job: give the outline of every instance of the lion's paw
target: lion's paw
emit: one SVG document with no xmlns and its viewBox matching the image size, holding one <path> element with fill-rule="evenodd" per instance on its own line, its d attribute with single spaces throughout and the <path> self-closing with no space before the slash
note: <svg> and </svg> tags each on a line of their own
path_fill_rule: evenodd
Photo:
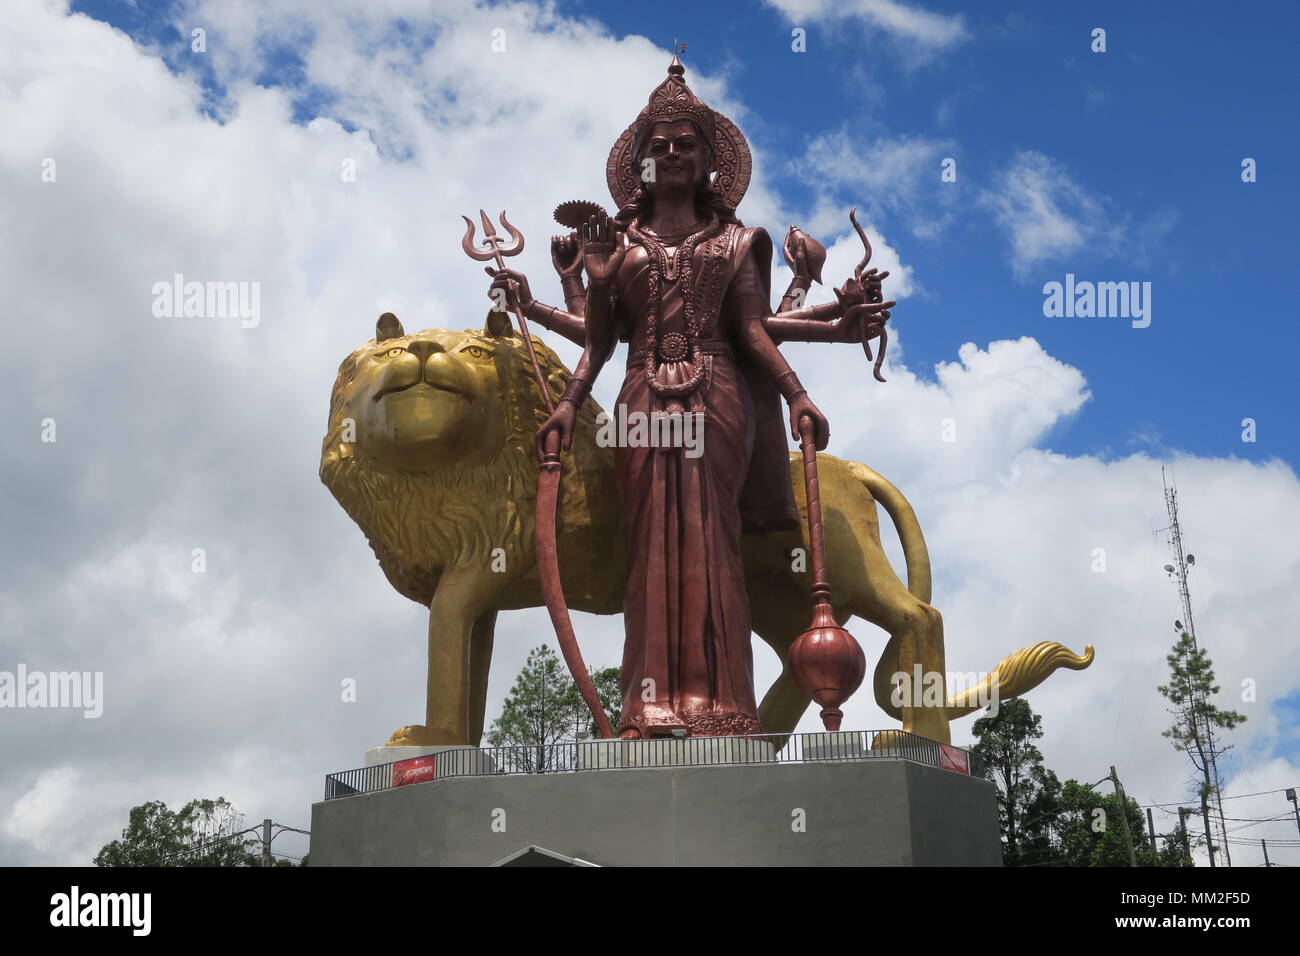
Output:
<svg viewBox="0 0 1300 956">
<path fill-rule="evenodd" d="M 392 734 L 385 746 L 391 747 L 406 746 L 430 746 L 463 745 L 468 742 L 452 732 L 437 728 L 430 728 L 423 725 L 411 725 L 400 728 Z"/>
</svg>

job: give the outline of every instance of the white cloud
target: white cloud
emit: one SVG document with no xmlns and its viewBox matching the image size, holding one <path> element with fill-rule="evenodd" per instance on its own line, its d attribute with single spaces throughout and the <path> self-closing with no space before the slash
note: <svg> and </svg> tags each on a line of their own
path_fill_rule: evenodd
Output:
<svg viewBox="0 0 1300 956">
<path fill-rule="evenodd" d="M 1021 277 L 1040 263 L 1052 261 L 1086 250 L 1092 258 L 1111 254 L 1123 231 L 1120 218 L 1104 198 L 1093 195 L 1075 182 L 1058 162 L 1036 151 L 1019 151 L 983 197 L 984 203 L 991 208 L 998 224 L 1010 238 L 1012 270 Z"/>
<path fill-rule="evenodd" d="M 1078 183 L 1059 161 L 1031 149 L 1015 153 L 1006 167 L 995 178 L 992 186 L 982 191 L 977 201 L 991 212 L 1010 243 L 1010 263 L 1015 276 L 1024 280 L 1033 269 L 1045 264 L 1075 269 L 1084 264 L 1106 260 L 1148 269 L 1157 250 L 1177 221 L 1176 212 L 1165 208 L 1138 219 L 1117 207 L 1108 196 L 1090 191 Z"/>
<path fill-rule="evenodd" d="M 3 821 L 3 829 L 7 836 L 25 841 L 42 853 L 61 856 L 66 853 L 69 844 L 82 838 L 85 830 L 68 825 L 70 820 L 77 818 L 87 782 L 75 767 L 59 766 L 41 773 L 29 790 L 16 800 Z"/>
<path fill-rule="evenodd" d="M 957 148 L 952 140 L 905 134 L 866 136 L 854 135 L 845 127 L 813 137 L 802 157 L 787 164 L 791 172 L 816 186 L 818 215 L 811 224 L 821 229 L 825 213 L 835 213 L 837 228 L 843 214 L 831 197 L 848 196 L 875 217 L 894 213 L 909 230 L 922 238 L 935 238 L 952 220 L 952 208 L 958 196 L 958 184 L 941 182 L 940 175 L 942 159 L 953 156 Z"/>
<path fill-rule="evenodd" d="M 896 0 L 847 0 L 841 3 L 834 0 L 765 0 L 768 4 L 780 10 L 791 23 L 832 22 L 845 19 L 860 19 L 892 36 L 927 48 L 940 49 L 952 46 L 969 38 L 963 16 L 934 13 L 913 5 L 901 3 Z"/>
</svg>

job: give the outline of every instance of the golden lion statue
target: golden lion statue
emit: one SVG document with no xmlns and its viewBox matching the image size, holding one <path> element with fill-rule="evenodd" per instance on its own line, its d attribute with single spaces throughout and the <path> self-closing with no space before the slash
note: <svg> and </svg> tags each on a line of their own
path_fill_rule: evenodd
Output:
<svg viewBox="0 0 1300 956">
<path fill-rule="evenodd" d="M 425 723 L 396 730 L 388 745 L 478 744 L 483 728 L 495 622 L 498 611 L 543 605 L 533 543 L 536 473 L 534 436 L 545 417 L 523 341 L 503 313 L 491 312 L 483 330 L 426 330 L 409 336 L 390 312 L 379 317 L 375 337 L 342 361 L 334 387 L 320 467 L 321 480 L 365 534 L 388 580 L 400 593 L 430 609 Z M 1093 661 L 1091 645 L 1080 658 L 1055 642 L 1042 642 L 1008 656 L 978 685 L 950 695 L 947 690 L 942 618 L 930 604 L 931 577 L 927 548 L 912 507 L 893 485 L 865 465 L 821 454 L 819 471 L 828 563 L 840 623 L 855 614 L 891 634 L 872 679 L 876 702 L 908 731 L 949 743 L 949 722 L 995 699 L 1020 696 L 1060 667 L 1083 669 Z M 600 614 L 621 613 L 624 570 L 620 514 L 611 450 L 596 444 L 598 405 L 590 398 L 582 407 L 571 453 L 566 453 L 556 540 L 569 608 Z M 745 536 L 743 544 L 754 631 L 785 661 L 788 648 L 811 620 L 804 530 Z M 786 669 L 763 698 L 759 716 L 768 733 L 791 733 L 810 702 Z M 902 584 L 881 548 L 877 501 L 890 514 L 903 544 L 909 584 Z M 551 349 L 532 340 L 554 398 L 558 400 L 571 374 Z M 806 508 L 800 456 L 791 454 L 791 480 L 802 512 Z M 903 687 L 912 677 L 925 675 L 926 693 Z"/>
</svg>

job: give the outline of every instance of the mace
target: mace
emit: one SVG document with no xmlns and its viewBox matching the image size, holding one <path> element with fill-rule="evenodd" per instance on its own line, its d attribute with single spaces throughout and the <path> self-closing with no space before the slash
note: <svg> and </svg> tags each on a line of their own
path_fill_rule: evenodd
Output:
<svg viewBox="0 0 1300 956">
<path fill-rule="evenodd" d="M 845 629 L 837 624 L 831 600 L 831 587 L 827 576 L 813 419 L 805 414 L 799 420 L 807 503 L 809 542 L 812 553 L 813 582 L 811 592 L 814 603 L 812 625 L 793 642 L 788 653 L 788 665 L 799 686 L 822 707 L 820 715 L 827 731 L 839 731 L 843 715 L 841 706 L 860 686 L 865 675 L 866 662 L 864 653 L 856 639 Z"/>
</svg>

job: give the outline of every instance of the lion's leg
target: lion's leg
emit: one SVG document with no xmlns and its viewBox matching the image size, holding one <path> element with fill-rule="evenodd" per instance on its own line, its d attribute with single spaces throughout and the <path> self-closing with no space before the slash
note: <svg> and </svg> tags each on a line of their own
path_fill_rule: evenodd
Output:
<svg viewBox="0 0 1300 956">
<path fill-rule="evenodd" d="M 483 731 L 488 691 L 489 674 L 494 640 L 494 633 L 497 611 L 491 610 L 482 614 L 474 623 L 471 636 L 470 659 L 470 686 L 468 739 L 477 746 L 481 741 Z"/>
<path fill-rule="evenodd" d="M 426 724 L 405 727 L 394 733 L 389 741 L 388 746 L 407 745 L 470 745 L 471 652 L 474 623 L 500 589 L 499 576 L 485 572 L 482 566 L 475 566 L 446 570 L 440 578 L 430 609 L 428 637 L 428 668 L 426 686 Z"/>
<path fill-rule="evenodd" d="M 793 576 L 786 578 L 767 575 L 750 584 L 751 622 L 754 631 L 768 644 L 781 660 L 783 666 L 782 673 L 766 692 L 758 713 L 765 734 L 787 734 L 792 732 L 807 709 L 810 699 L 797 684 L 788 668 L 787 653 L 792 643 L 807 627 L 811 619 L 811 601 Z"/>
<path fill-rule="evenodd" d="M 876 592 L 865 617 L 889 632 L 891 636 L 876 670 L 874 685 L 878 702 L 882 693 L 892 691 L 896 673 L 906 675 L 901 713 L 903 730 L 946 743 L 950 743 L 950 732 L 945 703 L 947 699 L 946 668 L 942 617 L 937 610 L 912 595 L 902 585 Z"/>
</svg>

